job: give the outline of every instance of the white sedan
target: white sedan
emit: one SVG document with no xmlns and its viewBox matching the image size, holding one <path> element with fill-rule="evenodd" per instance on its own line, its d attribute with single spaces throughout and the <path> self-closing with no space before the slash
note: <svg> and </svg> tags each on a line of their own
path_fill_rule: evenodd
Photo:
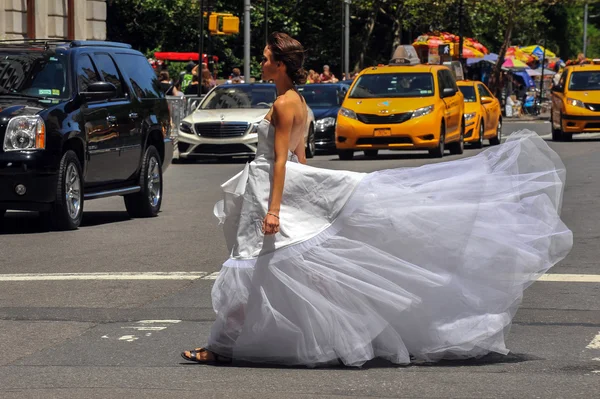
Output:
<svg viewBox="0 0 600 399">
<path fill-rule="evenodd" d="M 183 160 L 192 159 L 222 157 L 247 157 L 252 158 L 256 152 L 258 137 L 256 131 L 259 122 L 265 117 L 276 98 L 276 89 L 274 84 L 259 83 L 249 84 L 223 84 L 212 89 L 200 103 L 196 110 L 183 119 L 179 127 L 178 144 L 179 158 Z M 315 152 L 314 117 L 312 110 L 307 105 L 308 111 L 307 129 L 304 137 L 307 158 L 312 158 Z"/>
</svg>

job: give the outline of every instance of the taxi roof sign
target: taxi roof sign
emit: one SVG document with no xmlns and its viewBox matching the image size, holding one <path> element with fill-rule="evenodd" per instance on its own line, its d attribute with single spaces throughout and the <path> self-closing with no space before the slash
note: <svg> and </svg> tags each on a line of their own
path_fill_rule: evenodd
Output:
<svg viewBox="0 0 600 399">
<path fill-rule="evenodd" d="M 390 62 L 389 60 L 389 65 L 416 65 L 420 64 L 420 60 L 418 56 L 415 48 L 411 45 L 401 45 L 396 48 Z"/>
</svg>

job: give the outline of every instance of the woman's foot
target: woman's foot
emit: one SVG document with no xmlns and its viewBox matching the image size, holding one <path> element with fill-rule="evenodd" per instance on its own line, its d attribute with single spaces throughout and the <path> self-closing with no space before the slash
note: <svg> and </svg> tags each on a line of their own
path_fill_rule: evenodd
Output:
<svg viewBox="0 0 600 399">
<path fill-rule="evenodd" d="M 185 351 L 180 354 L 186 360 L 204 364 L 228 364 L 232 362 L 231 358 L 219 355 L 215 353 L 204 348 L 197 348 L 190 351 Z"/>
</svg>

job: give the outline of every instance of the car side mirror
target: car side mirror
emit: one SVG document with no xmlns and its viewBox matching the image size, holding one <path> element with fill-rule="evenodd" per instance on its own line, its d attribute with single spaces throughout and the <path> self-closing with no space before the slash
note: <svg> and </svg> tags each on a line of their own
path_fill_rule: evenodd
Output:
<svg viewBox="0 0 600 399">
<path fill-rule="evenodd" d="M 444 88 L 442 94 L 442 98 L 450 97 L 455 95 L 456 91 L 455 89 L 451 88 Z"/>
<path fill-rule="evenodd" d="M 115 85 L 109 82 L 98 81 L 100 82 L 94 82 L 89 85 L 86 92 L 79 93 L 88 101 L 97 101 L 108 100 L 116 97 L 117 93 L 117 90 Z"/>
<path fill-rule="evenodd" d="M 551 90 L 554 92 L 562 92 L 563 90 L 561 86 L 560 85 L 557 85 L 553 86 Z"/>
<path fill-rule="evenodd" d="M 489 104 L 493 102 L 493 98 L 491 97 L 490 97 L 485 96 L 481 97 L 481 103 L 484 104 Z"/>
</svg>

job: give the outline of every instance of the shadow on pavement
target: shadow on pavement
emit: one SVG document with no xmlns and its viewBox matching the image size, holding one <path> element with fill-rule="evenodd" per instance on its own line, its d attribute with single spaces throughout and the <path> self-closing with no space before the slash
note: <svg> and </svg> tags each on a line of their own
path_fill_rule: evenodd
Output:
<svg viewBox="0 0 600 399">
<path fill-rule="evenodd" d="M 37 212 L 7 212 L 4 217 L 0 220 L 0 235 L 35 234 L 43 233 L 52 231 L 49 220 Z M 132 219 L 126 211 L 92 211 L 90 212 L 84 212 L 83 219 L 80 228 L 90 227 L 127 221 Z"/>
</svg>

